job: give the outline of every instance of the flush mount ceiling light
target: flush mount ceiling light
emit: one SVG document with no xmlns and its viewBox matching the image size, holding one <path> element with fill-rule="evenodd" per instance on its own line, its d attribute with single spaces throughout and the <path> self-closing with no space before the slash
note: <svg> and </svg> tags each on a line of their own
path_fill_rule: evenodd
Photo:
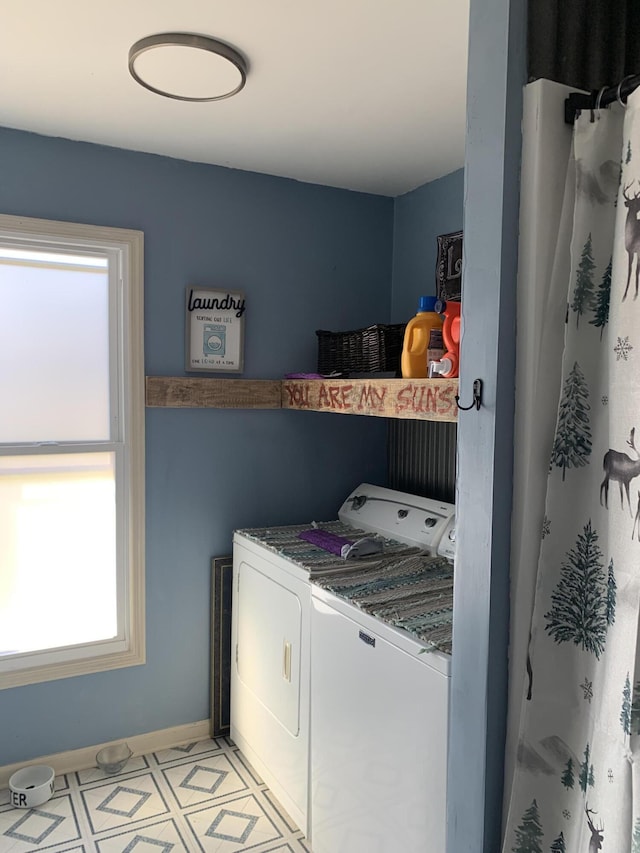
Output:
<svg viewBox="0 0 640 853">
<path fill-rule="evenodd" d="M 129 70 L 134 79 L 141 85 L 151 91 L 169 98 L 186 101 L 213 101 L 228 98 L 239 92 L 245 85 L 247 69 L 245 60 L 237 51 L 226 44 L 206 36 L 182 33 L 165 33 L 146 37 L 134 43 L 129 52 Z"/>
</svg>

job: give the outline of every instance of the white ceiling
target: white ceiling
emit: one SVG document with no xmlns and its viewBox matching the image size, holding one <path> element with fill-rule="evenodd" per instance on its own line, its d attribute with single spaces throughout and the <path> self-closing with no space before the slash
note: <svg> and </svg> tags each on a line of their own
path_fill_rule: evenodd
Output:
<svg viewBox="0 0 640 853">
<path fill-rule="evenodd" d="M 461 167 L 464 159 L 465 105 L 469 0 L 2 0 L 0 7 L 0 125 L 69 138 L 395 197 Z M 227 42 L 240 50 L 249 62 L 247 85 L 236 97 L 218 102 L 191 103 L 165 99 L 139 86 L 127 72 L 129 46 L 144 36 L 169 31 L 199 33 Z"/>
</svg>

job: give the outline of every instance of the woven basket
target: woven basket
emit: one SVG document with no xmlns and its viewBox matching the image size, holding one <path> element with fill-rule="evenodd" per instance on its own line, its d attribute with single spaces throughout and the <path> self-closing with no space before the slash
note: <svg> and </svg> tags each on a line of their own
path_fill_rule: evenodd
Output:
<svg viewBox="0 0 640 853">
<path fill-rule="evenodd" d="M 396 372 L 400 370 L 400 361 L 406 324 L 389 325 L 377 324 L 367 328 L 344 332 L 334 332 L 323 330 L 317 330 L 318 344 L 318 373 L 326 375 L 336 372 L 344 373 L 365 372 Z"/>
</svg>

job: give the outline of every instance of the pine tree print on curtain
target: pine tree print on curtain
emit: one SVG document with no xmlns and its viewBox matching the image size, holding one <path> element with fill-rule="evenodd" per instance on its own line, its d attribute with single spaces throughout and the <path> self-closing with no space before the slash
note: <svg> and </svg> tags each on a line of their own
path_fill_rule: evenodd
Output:
<svg viewBox="0 0 640 853">
<path fill-rule="evenodd" d="M 562 477 L 564 481 L 567 468 L 583 466 L 588 464 L 592 446 L 589 416 L 590 407 L 588 386 L 579 365 L 576 361 L 564 384 L 557 429 L 552 452 L 552 465 L 562 468 Z"/>
<path fill-rule="evenodd" d="M 557 586 L 551 597 L 552 607 L 545 615 L 547 621 L 546 630 L 556 642 L 572 642 L 599 658 L 604 650 L 608 625 L 607 618 L 608 589 L 602 554 L 598 545 L 598 534 L 593 530 L 590 519 L 582 533 L 578 536 L 575 547 L 569 552 L 561 568 L 562 573 Z"/>
<path fill-rule="evenodd" d="M 565 843 L 564 836 L 562 832 L 560 832 L 560 835 L 555 839 L 550 848 L 550 853 L 566 853 L 566 848 Z"/>
<path fill-rule="evenodd" d="M 573 788 L 575 783 L 575 779 L 573 765 L 573 759 L 569 758 L 566 763 L 564 771 L 562 775 L 561 780 L 562 784 L 568 789 Z"/>
<path fill-rule="evenodd" d="M 590 764 L 590 747 L 588 743 L 587 744 L 584 751 L 584 758 L 581 764 L 578 780 L 580 789 L 586 794 L 589 788 L 595 785 L 594 769 L 593 764 Z"/>
<path fill-rule="evenodd" d="M 607 578 L 606 618 L 607 624 L 609 626 L 613 625 L 615 621 L 616 591 L 617 587 L 614 572 L 613 559 L 611 559 L 609 563 Z"/>
<path fill-rule="evenodd" d="M 620 715 L 620 723 L 625 734 L 630 735 L 631 733 L 632 706 L 631 695 L 631 686 L 629 677 L 629 673 L 627 673 L 622 695 L 622 707 Z"/>
<path fill-rule="evenodd" d="M 593 274 L 595 267 L 592 251 L 592 236 L 590 232 L 583 248 L 580 264 L 578 268 L 575 286 L 571 308 L 576 314 L 576 326 L 578 326 L 581 315 L 592 308 L 594 301 L 594 283 Z"/>
<path fill-rule="evenodd" d="M 634 685 L 633 691 L 631 711 L 631 721 L 632 733 L 635 735 L 640 735 L 640 682 L 636 682 Z"/>
<path fill-rule="evenodd" d="M 594 298 L 593 307 L 594 318 L 588 322 L 600 329 L 600 338 L 602 338 L 603 331 L 608 322 L 609 316 L 612 263 L 611 259 L 606 269 Z"/>
<path fill-rule="evenodd" d="M 541 843 L 543 836 L 538 807 L 535 799 L 524 814 L 521 822 L 516 832 L 516 841 L 515 845 L 512 849 L 513 853 L 542 853 L 542 848 Z"/>
</svg>

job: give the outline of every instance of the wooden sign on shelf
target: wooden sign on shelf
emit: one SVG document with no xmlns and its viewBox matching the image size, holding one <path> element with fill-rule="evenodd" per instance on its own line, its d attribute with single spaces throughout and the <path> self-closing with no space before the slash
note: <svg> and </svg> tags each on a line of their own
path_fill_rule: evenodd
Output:
<svg viewBox="0 0 640 853">
<path fill-rule="evenodd" d="M 282 383 L 283 396 L 282 403 L 283 408 L 385 417 L 417 419 L 452 422 L 457 420 L 457 408 L 455 399 L 458 389 L 458 380 L 436 379 L 374 379 L 368 380 L 328 379 L 324 380 L 287 380 Z"/>
<path fill-rule="evenodd" d="M 146 380 L 146 406 L 151 407 L 201 408 L 276 409 L 281 408 L 358 415 L 451 422 L 457 421 L 457 408 L 455 396 L 458 392 L 458 379 L 340 379 L 310 380 L 305 379 L 277 380 L 254 380 L 148 376 Z"/>
</svg>

